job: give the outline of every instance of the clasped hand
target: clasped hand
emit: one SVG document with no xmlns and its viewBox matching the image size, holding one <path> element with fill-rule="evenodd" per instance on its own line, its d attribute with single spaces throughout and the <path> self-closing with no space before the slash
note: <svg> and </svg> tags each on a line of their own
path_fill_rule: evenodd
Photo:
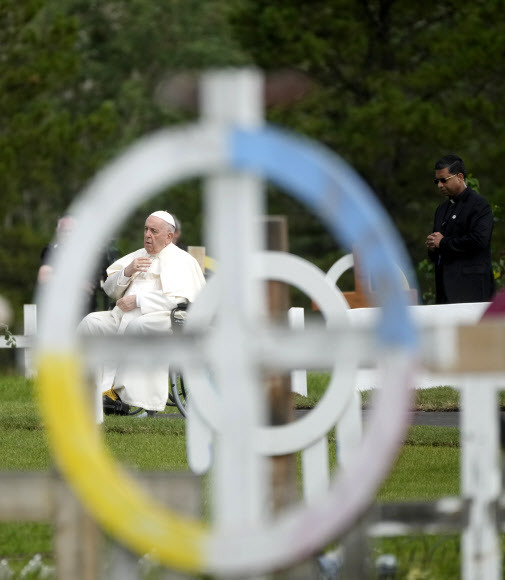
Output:
<svg viewBox="0 0 505 580">
<path fill-rule="evenodd" d="M 444 236 L 439 232 L 435 232 L 427 236 L 426 241 L 426 245 L 428 248 L 428 250 L 434 250 L 438 248 L 439 248 L 440 242 L 443 238 Z"/>
</svg>

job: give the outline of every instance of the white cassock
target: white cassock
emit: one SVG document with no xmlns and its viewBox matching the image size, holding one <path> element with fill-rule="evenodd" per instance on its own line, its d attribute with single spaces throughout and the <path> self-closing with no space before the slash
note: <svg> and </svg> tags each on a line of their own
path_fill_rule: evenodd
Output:
<svg viewBox="0 0 505 580">
<path fill-rule="evenodd" d="M 80 323 L 77 330 L 79 334 L 95 335 L 171 333 L 170 313 L 180 302 L 193 302 L 201 288 L 206 284 L 199 264 L 191 255 L 171 243 L 158 254 L 150 256 L 145 249 L 137 250 L 112 264 L 107 270 L 108 277 L 104 284 L 104 291 L 114 300 L 133 294 L 137 296 L 137 307 L 130 311 L 124 312 L 116 306 L 112 311 L 90 313 Z M 126 365 L 118 368 L 105 367 L 98 371 L 97 386 L 100 403 L 102 393 L 113 387 L 123 402 L 149 410 L 160 411 L 164 410 L 168 397 L 168 361 L 164 361 L 158 368 L 133 368 Z M 124 277 L 123 270 L 137 257 L 150 257 L 152 262 L 148 272 L 137 272 L 129 278 Z"/>
</svg>

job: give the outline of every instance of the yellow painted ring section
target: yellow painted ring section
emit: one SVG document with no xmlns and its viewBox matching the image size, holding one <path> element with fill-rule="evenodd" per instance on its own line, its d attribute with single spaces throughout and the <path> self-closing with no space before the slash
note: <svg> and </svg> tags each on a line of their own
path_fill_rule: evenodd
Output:
<svg viewBox="0 0 505 580">
<path fill-rule="evenodd" d="M 105 447 L 90 412 L 85 390 L 82 369 L 77 356 L 71 353 L 40 353 L 38 359 L 38 381 L 40 402 L 47 432 L 60 469 L 94 516 L 108 532 L 139 554 L 148 553 L 161 563 L 187 572 L 203 571 L 207 546 L 210 532 L 201 522 L 185 518 L 160 506 L 149 499 L 143 490 L 123 471 L 117 466 L 114 459 Z"/>
</svg>

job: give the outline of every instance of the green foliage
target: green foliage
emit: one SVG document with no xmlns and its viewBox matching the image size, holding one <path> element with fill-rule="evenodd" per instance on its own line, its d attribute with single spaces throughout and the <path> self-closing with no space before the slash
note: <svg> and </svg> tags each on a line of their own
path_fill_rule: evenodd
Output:
<svg viewBox="0 0 505 580">
<path fill-rule="evenodd" d="M 493 273 L 497 289 L 502 288 L 505 284 L 505 258 L 503 254 L 501 254 L 499 259 L 492 261 Z"/>
<path fill-rule="evenodd" d="M 5 339 L 7 345 L 11 347 L 11 348 L 15 348 L 16 346 L 16 339 L 15 337 L 9 329 L 8 325 L 4 324 L 5 323 L 0 323 L 0 334 L 2 334 Z"/>
<path fill-rule="evenodd" d="M 251 64 L 270 71 L 286 67 L 305 72 L 314 85 L 308 97 L 288 106 L 279 103 L 267 110 L 267 119 L 324 143 L 353 165 L 374 190 L 401 233 L 415 265 L 425 258 L 424 239 L 431 229 L 434 210 L 440 200 L 432 182 L 434 161 L 447 152 L 459 152 L 472 172 L 469 182 L 480 189 L 496 208 L 504 207 L 505 189 L 500 171 L 505 145 L 501 137 L 504 131 L 505 63 L 501 56 L 505 47 L 505 27 L 500 3 L 463 1 L 459 3 L 337 0 L 316 0 L 310 3 L 262 0 L 168 0 L 162 3 L 151 0 L 31 0 L 24 2 L 5 0 L 0 7 L 0 39 L 3 57 L 0 62 L 0 224 L 4 249 L 0 257 L 0 292 L 13 302 L 18 327 L 23 303 L 31 301 L 40 250 L 50 240 L 58 217 L 99 169 L 140 136 L 155 129 L 189 120 L 196 114 L 168 100 L 160 87 L 178 71 Z M 309 210 L 276 188 L 268 188 L 268 213 L 288 215 L 291 251 L 327 270 L 343 251 Z M 137 248 L 145 212 L 163 206 L 177 214 L 183 224 L 185 243 L 203 244 L 201 186 L 196 180 L 158 194 L 134 212 L 120 232 L 112 232 L 122 252 Z M 497 212 L 492 251 L 498 283 L 503 279 L 501 260 L 505 245 L 501 212 Z M 429 272 L 420 265 L 421 286 L 425 301 L 433 300 Z"/>
<path fill-rule="evenodd" d="M 33 0 L 26 2 L 5 1 L 0 8 L 0 39 L 3 57 L 0 63 L 0 190 L 0 223 L 3 249 L 0 258 L 0 292 L 12 302 L 17 327 L 21 322 L 21 304 L 31 302 L 42 247 L 52 238 L 57 219 L 99 169 L 141 135 L 164 126 L 187 120 L 188 115 L 155 95 L 160 83 L 178 70 L 242 64 L 246 61 L 233 36 L 228 17 L 229 3 L 222 0 L 180 2 L 173 0 L 161 4 L 150 0 L 91 2 L 80 0 Z M 163 195 L 164 204 L 178 215 L 184 225 L 186 243 L 201 244 L 201 221 L 200 190 L 192 184 Z M 143 230 L 125 226 L 125 234 L 118 232 L 120 246 L 138 249 Z M 159 209 L 158 197 L 148 209 Z M 133 216 L 135 223 L 146 217 L 144 211 L 142 217 Z"/>
<path fill-rule="evenodd" d="M 422 304 L 435 304 L 435 271 L 433 262 L 427 258 L 426 258 L 417 263 L 416 273 L 418 281 L 422 294 Z"/>
<path fill-rule="evenodd" d="M 40 253 L 45 240 L 26 224 L 19 223 L 3 231 L 2 243 L 0 247 L 0 292 L 10 303 L 14 311 L 18 316 L 19 322 L 23 303 L 32 303 L 37 271 L 40 263 Z M 31 273 L 30 278 L 27 279 L 26 273 Z"/>
<path fill-rule="evenodd" d="M 478 193 L 480 193 L 480 181 L 470 173 L 467 176 L 466 181 L 467 185 Z"/>
<path fill-rule="evenodd" d="M 306 72 L 315 84 L 312 95 L 289 109 L 278 107 L 268 111 L 269 118 L 325 143 L 353 165 L 372 187 L 400 230 L 414 263 L 424 259 L 424 239 L 430 231 L 435 208 L 440 201 L 432 182 L 434 162 L 445 153 L 458 151 L 482 186 L 482 193 L 493 203 L 502 204 L 505 188 L 499 170 L 504 149 L 502 137 L 504 120 L 501 110 L 505 90 L 504 63 L 499 53 L 505 42 L 504 26 L 499 4 L 464 1 L 457 4 L 430 1 L 426 3 L 337 0 L 301 4 L 288 0 L 273 4 L 267 0 L 257 0 L 241 4 L 235 16 L 236 29 L 244 47 L 258 65 L 269 70 L 289 66 Z M 495 228 L 493 252 L 495 256 L 505 245 L 504 228 Z"/>
</svg>

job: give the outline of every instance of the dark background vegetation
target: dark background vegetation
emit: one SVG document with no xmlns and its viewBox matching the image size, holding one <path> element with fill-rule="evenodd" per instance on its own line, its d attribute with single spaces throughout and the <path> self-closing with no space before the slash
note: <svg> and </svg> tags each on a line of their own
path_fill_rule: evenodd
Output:
<svg viewBox="0 0 505 580">
<path fill-rule="evenodd" d="M 505 240 L 501 215 L 505 193 L 501 170 L 505 159 L 505 23 L 501 1 L 486 0 L 433 1 L 393 0 L 314 0 L 310 2 L 258 0 L 3 0 L 0 4 L 0 293 L 14 305 L 19 326 L 22 303 L 31 302 L 41 248 L 51 239 L 57 219 L 97 170 L 140 136 L 156 128 L 187 122 L 198 114 L 182 106 L 172 105 L 159 96 L 159 84 L 181 71 L 197 71 L 211 67 L 255 65 L 269 72 L 288 68 L 305 73 L 312 83 L 312 90 L 299 102 L 268 108 L 267 119 L 322 142 L 347 160 L 367 180 L 397 225 L 419 275 L 425 301 L 430 300 L 431 280 L 422 242 L 431 229 L 433 212 L 440 200 L 432 183 L 434 162 L 448 151 L 460 154 L 496 212 L 493 252 L 497 277 L 501 278 Z M 166 192 L 140 207 L 120 232 L 113 233 L 121 253 L 139 247 L 145 212 L 164 207 L 182 219 L 185 243 L 202 245 L 201 182 L 192 180 Z M 317 220 L 288 196 L 271 188 L 268 197 L 268 212 L 289 215 L 291 250 L 327 270 L 341 252 Z"/>
</svg>

